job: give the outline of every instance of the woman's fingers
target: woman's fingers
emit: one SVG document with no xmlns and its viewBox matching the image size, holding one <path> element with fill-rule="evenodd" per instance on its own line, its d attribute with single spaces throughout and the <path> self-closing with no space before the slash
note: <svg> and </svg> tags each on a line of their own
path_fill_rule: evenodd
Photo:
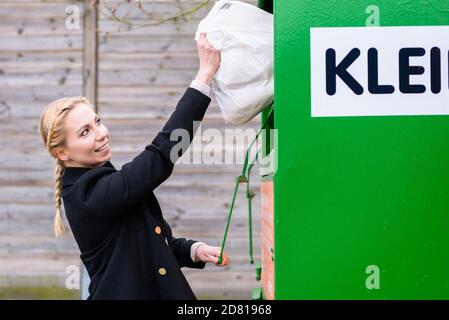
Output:
<svg viewBox="0 0 449 320">
<path fill-rule="evenodd" d="M 217 261 L 216 265 L 221 267 L 224 266 L 228 265 L 229 263 L 229 258 L 225 255 L 223 255 L 222 259 L 222 263 L 220 264 L 218 264 L 218 258 Z"/>
<path fill-rule="evenodd" d="M 211 247 L 211 254 L 217 257 L 219 256 L 221 252 L 221 248 L 219 247 Z"/>
<path fill-rule="evenodd" d="M 206 50 L 210 51 L 215 50 L 211 45 L 210 43 L 205 41 L 206 42 L 204 42 L 201 44 L 205 50 Z"/>
<path fill-rule="evenodd" d="M 210 86 L 213 78 L 218 69 L 220 65 L 221 59 L 220 51 L 215 49 L 207 39 L 207 35 L 205 33 L 201 33 L 199 38 L 197 42 L 197 47 L 200 63 L 198 74 L 196 79 Z"/>
<path fill-rule="evenodd" d="M 215 252 L 211 255 L 209 255 L 209 261 L 217 265 L 218 266 L 225 266 L 229 264 L 229 257 L 224 253 L 223 252 L 222 259 L 222 263 L 220 264 L 218 264 L 218 260 L 220 255 L 220 250 L 219 248 L 218 252 Z"/>
<path fill-rule="evenodd" d="M 209 262 L 216 264 L 218 263 L 218 257 L 212 256 L 210 255 L 208 256 Z"/>
<path fill-rule="evenodd" d="M 229 262 L 229 258 L 225 256 L 223 256 L 223 259 L 221 264 L 218 263 L 218 261 L 219 257 L 211 256 L 209 256 L 209 261 L 220 267 L 226 266 Z"/>
<path fill-rule="evenodd" d="M 206 41 L 206 37 L 205 33 L 201 33 L 200 36 L 198 43 L 200 44 L 204 44 Z"/>
<path fill-rule="evenodd" d="M 222 263 L 218 265 L 218 261 L 221 251 L 221 247 L 216 247 L 204 245 L 198 247 L 200 258 L 203 262 L 210 262 L 215 264 L 215 265 L 220 267 L 225 266 L 229 264 L 229 257 L 225 254 L 227 253 L 223 252 L 222 259 Z"/>
<path fill-rule="evenodd" d="M 200 36 L 200 40 L 199 38 L 198 44 L 203 48 L 209 51 L 217 51 L 210 43 L 207 39 L 207 37 L 205 33 L 201 33 Z"/>
</svg>

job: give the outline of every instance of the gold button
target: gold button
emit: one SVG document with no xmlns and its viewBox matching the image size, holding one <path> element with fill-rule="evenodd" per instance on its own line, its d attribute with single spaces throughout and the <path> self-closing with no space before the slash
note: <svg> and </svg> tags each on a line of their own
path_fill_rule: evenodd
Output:
<svg viewBox="0 0 449 320">
<path fill-rule="evenodd" d="M 159 271 L 160 276 L 161 275 L 165 275 L 167 272 L 165 268 L 160 268 Z"/>
<path fill-rule="evenodd" d="M 156 226 L 155 229 L 154 229 L 157 234 L 161 234 L 161 228 L 158 226 Z"/>
</svg>

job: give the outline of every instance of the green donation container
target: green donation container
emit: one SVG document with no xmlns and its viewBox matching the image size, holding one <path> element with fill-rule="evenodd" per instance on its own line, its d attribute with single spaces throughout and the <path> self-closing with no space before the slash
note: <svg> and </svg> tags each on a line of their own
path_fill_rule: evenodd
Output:
<svg viewBox="0 0 449 320">
<path fill-rule="evenodd" d="M 379 1 L 328 0 L 277 0 L 259 2 L 260 7 L 274 13 L 275 28 L 274 41 L 275 96 L 271 124 L 277 132 L 275 140 L 266 134 L 262 159 L 276 161 L 271 169 L 261 165 L 261 248 L 262 252 L 261 291 L 264 299 L 449 299 L 449 0 Z M 266 118 L 270 110 L 265 110 L 262 119 Z"/>
</svg>

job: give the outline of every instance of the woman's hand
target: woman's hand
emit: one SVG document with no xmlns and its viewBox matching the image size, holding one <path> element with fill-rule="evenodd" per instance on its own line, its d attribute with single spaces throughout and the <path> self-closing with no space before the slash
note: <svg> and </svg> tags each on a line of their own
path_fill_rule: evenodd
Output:
<svg viewBox="0 0 449 320">
<path fill-rule="evenodd" d="M 199 70 L 196 79 L 210 86 L 213 78 L 219 67 L 220 63 L 220 51 L 214 49 L 208 41 L 205 33 L 201 33 L 198 41 L 197 42 L 197 47 L 200 63 Z"/>
<path fill-rule="evenodd" d="M 197 248 L 196 253 L 196 255 L 198 259 L 204 262 L 209 262 L 213 263 L 217 266 L 221 267 L 225 266 L 229 264 L 229 259 L 227 255 L 223 252 L 222 260 L 223 258 L 222 264 L 218 264 L 218 258 L 220 254 L 221 249 L 220 247 L 216 247 L 210 246 L 206 244 L 202 244 Z"/>
</svg>

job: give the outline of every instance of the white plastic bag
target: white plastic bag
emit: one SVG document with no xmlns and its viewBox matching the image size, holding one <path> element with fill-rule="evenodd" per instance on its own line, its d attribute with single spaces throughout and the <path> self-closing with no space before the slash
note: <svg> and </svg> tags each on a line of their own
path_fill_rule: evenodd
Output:
<svg viewBox="0 0 449 320">
<path fill-rule="evenodd" d="M 239 1 L 221 0 L 216 2 L 207 16 L 199 23 L 195 38 L 197 42 L 201 33 L 207 33 L 207 39 L 216 50 L 221 50 L 221 63 L 212 83 L 212 89 L 225 120 L 228 124 L 242 124 L 250 120 L 265 108 L 271 105 L 273 101 L 274 84 L 273 73 L 273 15 L 255 6 Z"/>
</svg>

